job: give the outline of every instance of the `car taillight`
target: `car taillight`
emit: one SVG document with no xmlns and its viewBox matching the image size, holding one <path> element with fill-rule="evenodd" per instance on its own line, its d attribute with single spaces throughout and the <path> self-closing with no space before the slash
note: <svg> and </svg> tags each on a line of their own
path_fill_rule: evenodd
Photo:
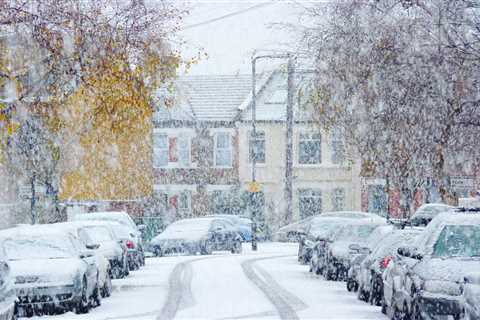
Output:
<svg viewBox="0 0 480 320">
<path fill-rule="evenodd" d="M 126 243 L 127 248 L 130 249 L 134 249 L 135 247 L 135 245 L 133 241 L 129 240 L 127 240 Z"/>
<path fill-rule="evenodd" d="M 390 262 L 393 258 L 392 256 L 388 256 L 386 257 L 380 262 L 380 266 L 382 269 L 386 269 L 388 266 Z"/>
</svg>

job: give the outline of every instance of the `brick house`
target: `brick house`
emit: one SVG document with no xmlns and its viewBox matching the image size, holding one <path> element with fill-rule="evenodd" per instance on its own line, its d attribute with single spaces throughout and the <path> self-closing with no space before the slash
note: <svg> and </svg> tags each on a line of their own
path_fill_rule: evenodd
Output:
<svg viewBox="0 0 480 320">
<path fill-rule="evenodd" d="M 228 199 L 230 194 L 238 194 L 239 181 L 238 174 L 238 129 L 234 120 L 240 106 L 250 92 L 250 77 L 246 75 L 237 76 L 190 76 L 179 78 L 175 85 L 174 107 L 159 106 L 154 118 L 153 139 L 154 195 L 155 200 L 171 219 L 217 213 L 223 208 L 232 206 Z"/>
</svg>

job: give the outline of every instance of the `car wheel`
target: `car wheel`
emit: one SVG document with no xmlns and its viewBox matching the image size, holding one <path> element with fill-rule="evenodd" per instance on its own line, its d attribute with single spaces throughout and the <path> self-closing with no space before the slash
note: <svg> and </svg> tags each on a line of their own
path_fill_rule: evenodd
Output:
<svg viewBox="0 0 480 320">
<path fill-rule="evenodd" d="M 112 283 L 111 278 L 108 273 L 107 275 L 104 284 L 104 285 L 101 291 L 102 291 L 102 296 L 103 298 L 112 296 L 111 295 L 112 289 Z"/>
<path fill-rule="evenodd" d="M 346 285 L 348 291 L 350 292 L 354 291 L 354 290 L 356 286 L 356 282 L 354 280 L 350 279 L 348 279 Z"/>
<path fill-rule="evenodd" d="M 234 254 L 241 254 L 242 252 L 242 242 L 239 240 L 238 240 L 234 242 L 233 247 L 231 251 Z"/>
<path fill-rule="evenodd" d="M 382 314 L 387 315 L 387 306 L 384 298 L 382 298 L 381 309 Z"/>
<path fill-rule="evenodd" d="M 94 290 L 92 297 L 93 303 L 95 307 L 101 306 L 101 290 L 98 286 L 98 281 L 97 284 Z"/>
<path fill-rule="evenodd" d="M 76 302 L 75 309 L 75 313 L 77 314 L 81 314 L 88 313 L 90 308 L 90 305 L 89 300 L 87 294 L 87 282 L 85 278 L 84 278 L 82 282 L 82 291 L 81 295 L 80 300 Z"/>
<path fill-rule="evenodd" d="M 212 244 L 208 241 L 206 241 L 204 245 L 201 248 L 201 254 L 204 255 L 208 255 L 212 254 Z"/>
</svg>

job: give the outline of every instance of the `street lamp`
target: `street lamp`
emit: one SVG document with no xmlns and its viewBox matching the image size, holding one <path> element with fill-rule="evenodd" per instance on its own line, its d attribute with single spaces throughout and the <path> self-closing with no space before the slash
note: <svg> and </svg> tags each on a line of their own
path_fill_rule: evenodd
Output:
<svg viewBox="0 0 480 320">
<path fill-rule="evenodd" d="M 261 59 L 288 59 L 287 74 L 288 89 L 286 123 L 287 127 L 286 138 L 286 174 L 285 195 L 287 206 L 287 218 L 291 216 L 293 195 L 292 180 L 293 158 L 293 77 L 293 58 L 291 54 L 280 54 L 258 55 L 254 53 L 251 60 L 252 68 L 252 99 L 251 103 L 252 111 L 252 135 L 255 140 L 257 138 L 256 127 L 256 62 Z M 256 195 L 260 190 L 259 185 L 256 180 L 256 154 L 252 158 L 252 169 L 251 173 L 252 181 L 249 188 L 250 194 L 250 201 L 252 225 L 252 250 L 257 251 L 257 223 L 258 199 Z"/>
</svg>

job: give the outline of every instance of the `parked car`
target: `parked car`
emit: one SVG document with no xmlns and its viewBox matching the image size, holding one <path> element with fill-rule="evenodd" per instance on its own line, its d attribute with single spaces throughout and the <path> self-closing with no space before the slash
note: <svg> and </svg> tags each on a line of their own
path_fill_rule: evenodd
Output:
<svg viewBox="0 0 480 320">
<path fill-rule="evenodd" d="M 35 314 L 50 314 L 55 312 L 59 309 L 68 310 L 73 310 L 77 313 L 87 313 L 92 306 L 100 304 L 101 299 L 98 284 L 98 270 L 96 266 L 94 253 L 90 250 L 85 249 L 81 242 L 70 233 L 39 227 L 19 227 L 0 232 L 0 244 L 11 268 L 11 272 L 15 281 L 14 286 L 17 297 L 17 312 L 19 316 L 31 316 Z"/>
<path fill-rule="evenodd" d="M 236 215 L 230 214 L 220 214 L 216 215 L 208 215 L 204 217 L 221 218 L 222 218 L 230 221 L 234 226 L 237 232 L 241 235 L 243 240 L 246 241 L 251 241 L 252 239 L 252 232 L 251 228 L 252 220 L 248 218 L 242 218 Z"/>
<path fill-rule="evenodd" d="M 180 220 L 170 225 L 159 235 L 152 239 L 151 244 L 151 248 L 156 256 L 161 256 L 174 253 L 181 253 L 194 254 L 198 253 L 205 254 L 210 254 L 214 251 L 218 251 L 227 250 L 233 253 L 242 253 L 242 239 L 234 227 L 228 220 L 221 218 L 211 218 L 196 218 Z"/>
<path fill-rule="evenodd" d="M 280 228 L 274 233 L 273 240 L 281 242 L 296 242 L 300 241 L 302 235 L 306 233 L 305 229 L 308 227 L 308 223 L 312 218 L 310 217 L 284 226 Z"/>
<path fill-rule="evenodd" d="M 360 287 L 359 298 L 363 298 L 362 294 L 365 292 L 361 285 L 360 286 L 358 280 L 360 269 L 361 264 L 364 260 L 383 240 L 385 238 L 395 230 L 394 225 L 382 225 L 375 229 L 368 237 L 363 245 L 354 244 L 349 247 L 350 251 L 349 253 L 350 259 L 348 264 L 349 268 L 347 272 L 346 281 L 347 291 L 357 291 Z"/>
<path fill-rule="evenodd" d="M 340 231 L 337 233 L 333 242 L 328 244 L 326 259 L 326 266 L 324 269 L 324 275 L 327 280 L 346 280 L 348 272 L 353 256 L 362 248 L 366 247 L 366 242 L 371 233 L 378 227 L 386 224 L 377 220 L 375 221 L 364 221 L 360 220 L 349 224 L 342 227 Z"/>
<path fill-rule="evenodd" d="M 463 289 L 463 299 L 465 303 L 464 307 L 465 315 L 465 320 L 473 320 L 480 319 L 480 271 L 475 273 L 469 274 L 464 277 L 465 282 Z"/>
<path fill-rule="evenodd" d="M 99 245 L 98 250 L 108 259 L 110 266 L 110 274 L 113 279 L 123 278 L 129 275 L 129 265 L 128 250 L 125 244 L 115 236 L 112 225 L 116 223 L 112 222 L 91 221 L 81 222 L 82 227 L 82 231 L 89 238 L 93 245 Z"/>
<path fill-rule="evenodd" d="M 145 259 L 143 245 L 142 236 L 142 232 L 145 228 L 145 225 L 139 225 L 138 227 L 128 213 L 124 212 L 94 212 L 92 213 L 87 213 L 77 214 L 73 217 L 73 221 L 94 221 L 115 222 L 119 223 L 129 228 L 131 233 L 134 235 L 134 241 L 138 250 L 140 254 L 140 262 L 142 266 L 145 264 Z"/>
<path fill-rule="evenodd" d="M 455 207 L 440 203 L 433 203 L 431 204 L 425 204 L 419 207 L 416 211 L 412 216 L 410 222 L 412 226 L 426 226 L 434 217 L 440 213 L 453 210 Z"/>
<path fill-rule="evenodd" d="M 358 286 L 361 291 L 359 297 L 366 301 L 368 300 L 373 304 L 379 306 L 382 304 L 383 298 L 383 273 L 392 260 L 399 247 L 412 245 L 416 237 L 420 234 L 422 230 L 418 228 L 409 228 L 402 230 L 395 230 L 380 241 L 378 246 L 361 262 L 357 280 Z"/>
<path fill-rule="evenodd" d="M 313 248 L 315 244 L 315 236 L 311 235 L 312 230 L 322 229 L 322 224 L 326 221 L 323 219 L 350 219 L 353 221 L 359 221 L 357 220 L 376 222 L 381 223 L 385 223 L 385 219 L 370 213 L 351 211 L 339 211 L 337 212 L 327 212 L 312 217 L 306 221 L 303 230 L 299 231 L 301 236 L 299 240 L 298 261 L 304 264 L 309 264 L 312 256 Z"/>
<path fill-rule="evenodd" d="M 310 241 L 313 243 L 303 247 L 312 246 L 310 262 L 310 271 L 318 275 L 322 274 L 325 266 L 325 262 L 326 252 L 327 243 L 333 240 L 341 227 L 348 223 L 352 221 L 351 219 L 337 218 L 323 218 L 320 223 L 312 225 L 308 235 L 306 241 Z"/>
<path fill-rule="evenodd" d="M 127 252 L 127 257 L 128 265 L 130 270 L 138 270 L 143 263 L 144 255 L 142 251 L 140 251 L 139 245 L 136 241 L 135 235 L 131 231 L 131 229 L 121 224 L 112 222 L 109 226 L 113 232 L 115 238 L 122 243 Z"/>
<path fill-rule="evenodd" d="M 109 260 L 109 250 L 105 250 L 105 248 L 101 248 L 101 244 L 94 241 L 99 236 L 94 235 L 92 239 L 91 233 L 95 231 L 90 229 L 88 223 L 78 222 L 68 222 L 64 223 L 58 223 L 50 225 L 53 228 L 60 228 L 70 232 L 79 239 L 86 248 L 94 251 L 96 264 L 99 271 L 98 283 L 102 298 L 109 297 L 112 291 L 112 284 L 111 279 L 112 277 L 111 264 Z"/>
<path fill-rule="evenodd" d="M 449 212 L 437 215 L 428 225 L 412 247 L 402 247 L 398 249 L 398 258 L 395 262 L 394 269 L 390 273 L 395 277 L 385 281 L 393 281 L 396 287 L 394 296 L 386 307 L 392 311 L 393 316 L 407 316 L 419 319 L 436 318 L 442 316 L 451 316 L 455 319 L 460 319 L 463 312 L 462 294 L 461 287 L 464 275 L 480 270 L 480 212 Z"/>
<path fill-rule="evenodd" d="M 13 320 L 14 318 L 15 302 L 16 298 L 15 293 L 13 289 L 13 281 L 11 275 L 10 268 L 0 248 L 0 320 Z"/>
</svg>

